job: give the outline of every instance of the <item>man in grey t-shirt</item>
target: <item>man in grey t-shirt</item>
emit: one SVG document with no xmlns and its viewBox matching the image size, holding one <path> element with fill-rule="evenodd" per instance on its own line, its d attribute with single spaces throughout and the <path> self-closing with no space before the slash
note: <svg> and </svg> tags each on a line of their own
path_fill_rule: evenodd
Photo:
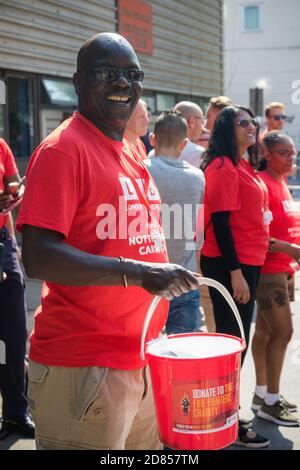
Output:
<svg viewBox="0 0 300 470">
<path fill-rule="evenodd" d="M 178 158 L 187 142 L 187 122 L 177 111 L 168 111 L 158 117 L 154 129 L 154 133 L 150 137 L 150 141 L 155 149 L 156 157 L 144 160 L 158 188 L 162 203 L 162 219 L 170 262 L 180 265 L 192 271 L 197 272 L 196 255 L 196 235 L 204 190 L 204 176 L 203 171 Z M 199 291 L 193 291 L 171 300 L 166 328 L 167 334 L 197 331 L 199 323 Z M 201 238 L 201 234 L 197 234 L 197 239 Z"/>
<path fill-rule="evenodd" d="M 202 132 L 203 128 L 203 113 L 200 107 L 196 104 L 192 102 L 183 101 L 176 104 L 174 108 L 175 111 L 179 112 L 186 121 L 187 125 L 187 138 L 186 145 L 182 149 L 177 159 L 186 161 L 197 168 L 200 168 L 203 152 L 204 154 L 205 148 L 197 144 Z M 148 158 L 152 158 L 157 154 L 154 148 L 148 153 Z"/>
</svg>

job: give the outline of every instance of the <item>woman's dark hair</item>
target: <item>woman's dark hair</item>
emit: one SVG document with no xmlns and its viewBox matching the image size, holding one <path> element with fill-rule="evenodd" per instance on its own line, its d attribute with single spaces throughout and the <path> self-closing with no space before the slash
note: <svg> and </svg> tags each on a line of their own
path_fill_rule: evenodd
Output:
<svg viewBox="0 0 300 470">
<path fill-rule="evenodd" d="M 224 108 L 219 114 L 216 119 L 207 150 L 204 154 L 202 160 L 201 169 L 205 170 L 210 163 L 217 157 L 229 157 L 235 166 L 237 166 L 239 158 L 238 148 L 236 143 L 235 124 L 237 117 L 241 111 L 247 112 L 253 119 L 255 116 L 252 110 L 243 106 L 233 105 Z M 256 144 L 248 148 L 249 162 L 252 167 L 257 168 L 258 164 L 258 138 L 259 128 L 257 128 L 256 135 Z"/>
<path fill-rule="evenodd" d="M 269 151 L 270 151 L 278 144 L 283 140 L 292 140 L 288 135 L 281 131 L 269 131 L 271 132 L 267 133 L 263 140 L 263 147 Z M 267 161 L 263 156 L 259 164 L 259 171 L 264 171 L 267 167 Z"/>
</svg>

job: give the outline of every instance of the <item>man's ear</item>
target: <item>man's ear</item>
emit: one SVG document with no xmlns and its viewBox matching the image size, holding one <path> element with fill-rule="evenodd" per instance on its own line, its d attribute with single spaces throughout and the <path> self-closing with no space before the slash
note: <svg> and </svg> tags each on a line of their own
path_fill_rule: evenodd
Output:
<svg viewBox="0 0 300 470">
<path fill-rule="evenodd" d="M 188 138 L 186 138 L 182 140 L 179 144 L 178 149 L 180 152 L 180 154 L 185 147 L 188 142 Z"/>
<path fill-rule="evenodd" d="M 190 115 L 186 120 L 188 125 L 189 126 L 187 127 L 192 129 L 194 127 L 195 119 L 193 115 Z"/>
<path fill-rule="evenodd" d="M 149 135 L 149 141 L 152 147 L 155 147 L 156 140 L 155 139 L 155 134 L 151 132 Z"/>
<path fill-rule="evenodd" d="M 78 95 L 79 86 L 79 82 L 80 78 L 79 77 L 79 73 L 77 72 L 76 71 L 73 75 L 73 83 L 75 90 L 76 94 Z"/>
</svg>

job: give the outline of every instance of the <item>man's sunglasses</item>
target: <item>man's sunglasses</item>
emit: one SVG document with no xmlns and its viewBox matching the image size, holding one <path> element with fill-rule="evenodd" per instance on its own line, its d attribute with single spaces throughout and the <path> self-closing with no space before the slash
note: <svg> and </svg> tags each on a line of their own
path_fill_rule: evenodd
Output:
<svg viewBox="0 0 300 470">
<path fill-rule="evenodd" d="M 238 120 L 236 124 L 243 128 L 247 128 L 250 124 L 257 128 L 259 127 L 259 123 L 257 119 L 253 118 L 248 118 L 250 119 L 243 118 L 245 119 Z"/>
<path fill-rule="evenodd" d="M 98 80 L 105 81 L 114 81 L 119 78 L 121 74 L 124 76 L 127 81 L 131 83 L 134 82 L 142 82 L 144 78 L 144 72 L 138 69 L 127 69 L 112 67 L 95 67 L 88 70 L 93 72 Z"/>
<path fill-rule="evenodd" d="M 287 118 L 287 116 L 283 114 L 276 114 L 278 115 L 269 116 L 276 121 L 284 120 L 284 122 Z"/>
</svg>

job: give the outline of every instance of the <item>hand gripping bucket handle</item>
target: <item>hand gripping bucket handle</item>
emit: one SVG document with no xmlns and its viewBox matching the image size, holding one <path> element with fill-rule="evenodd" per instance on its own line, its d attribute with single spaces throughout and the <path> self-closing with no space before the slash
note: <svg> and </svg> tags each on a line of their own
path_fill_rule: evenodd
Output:
<svg viewBox="0 0 300 470">
<path fill-rule="evenodd" d="M 245 343 L 245 336 L 243 327 L 241 319 L 237 308 L 230 294 L 226 288 L 220 283 L 212 279 L 203 277 L 198 280 L 199 286 L 204 285 L 216 288 L 223 296 L 228 303 L 232 310 L 234 314 L 238 324 L 241 334 L 242 339 Z M 143 326 L 140 347 L 140 356 L 143 361 L 145 359 L 144 348 L 145 339 L 150 321 L 155 310 L 157 306 L 161 299 L 159 296 L 155 296 L 151 302 L 151 303 L 146 314 Z"/>
</svg>

